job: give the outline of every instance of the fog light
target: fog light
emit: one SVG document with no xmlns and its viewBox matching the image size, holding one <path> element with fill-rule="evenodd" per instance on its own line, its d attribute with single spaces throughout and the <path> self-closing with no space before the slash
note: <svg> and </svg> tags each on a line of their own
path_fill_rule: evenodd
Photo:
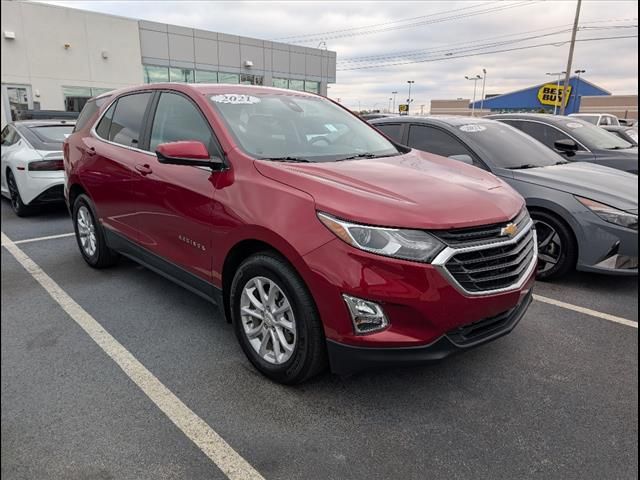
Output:
<svg viewBox="0 0 640 480">
<path fill-rule="evenodd" d="M 342 295 L 345 301 L 349 310 L 356 334 L 366 334 L 371 333 L 385 329 L 389 324 L 388 320 L 381 306 L 377 303 L 346 295 Z"/>
</svg>

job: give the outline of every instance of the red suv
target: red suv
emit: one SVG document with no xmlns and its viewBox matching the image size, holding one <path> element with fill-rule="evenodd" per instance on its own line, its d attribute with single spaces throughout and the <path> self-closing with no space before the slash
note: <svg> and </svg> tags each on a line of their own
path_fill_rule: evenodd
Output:
<svg viewBox="0 0 640 480">
<path fill-rule="evenodd" d="M 432 361 L 510 333 L 529 306 L 536 261 L 535 232 L 522 198 L 503 181 L 474 167 L 397 145 L 342 107 L 319 95 L 269 88 L 235 85 L 153 84 L 118 91 L 89 100 L 65 146 L 66 196 L 81 253 L 88 264 L 99 269 L 112 265 L 120 254 L 129 257 L 200 295 L 222 305 L 248 358 L 261 373 L 281 383 L 298 383 L 330 366 L 334 372 L 345 375 L 366 367 Z"/>
</svg>

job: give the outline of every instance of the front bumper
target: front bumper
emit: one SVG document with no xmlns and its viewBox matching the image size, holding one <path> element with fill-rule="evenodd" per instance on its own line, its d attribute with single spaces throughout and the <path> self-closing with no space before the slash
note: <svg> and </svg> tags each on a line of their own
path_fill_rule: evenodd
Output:
<svg viewBox="0 0 640 480">
<path fill-rule="evenodd" d="M 526 312 L 532 300 L 532 292 L 529 291 L 519 304 L 512 309 L 499 315 L 466 325 L 446 333 L 429 345 L 413 347 L 393 348 L 379 348 L 361 347 L 339 343 L 331 340 L 327 340 L 327 349 L 332 372 L 340 375 L 349 375 L 367 369 L 397 366 L 417 365 L 437 361 L 452 355 L 492 341 L 511 332 L 519 322 Z"/>
<path fill-rule="evenodd" d="M 579 220 L 582 227 L 582 236 L 579 240 L 579 257 L 577 265 L 577 270 L 613 275 L 619 275 L 638 276 L 638 231 L 618 226 L 604 221 L 590 211 L 581 213 Z"/>
</svg>

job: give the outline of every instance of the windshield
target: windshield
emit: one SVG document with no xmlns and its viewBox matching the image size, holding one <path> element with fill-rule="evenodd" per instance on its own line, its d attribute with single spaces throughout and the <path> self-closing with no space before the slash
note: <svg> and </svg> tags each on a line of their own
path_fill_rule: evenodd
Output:
<svg viewBox="0 0 640 480">
<path fill-rule="evenodd" d="M 242 149 L 255 158 L 288 161 L 324 162 L 358 158 L 370 158 L 396 155 L 400 153 L 390 141 L 356 117 L 329 101 L 320 97 L 271 92 L 247 95 L 230 93 L 209 96 L 212 104 L 220 114 Z"/>
<path fill-rule="evenodd" d="M 608 150 L 633 148 L 632 144 L 622 139 L 616 135 L 601 128 L 576 118 L 568 118 L 559 122 L 567 133 L 574 137 L 581 143 L 591 150 L 605 149 Z"/>
<path fill-rule="evenodd" d="M 474 150 L 480 154 L 481 158 L 496 167 L 510 169 L 544 167 L 558 164 L 567 163 L 562 157 L 533 138 L 517 129 L 506 124 L 495 121 L 483 121 L 485 122 L 454 126 L 458 131 L 458 135 Z"/>
<path fill-rule="evenodd" d="M 30 129 L 42 142 L 49 143 L 61 143 L 73 132 L 74 124 L 62 125 L 42 126 L 32 127 Z"/>
</svg>

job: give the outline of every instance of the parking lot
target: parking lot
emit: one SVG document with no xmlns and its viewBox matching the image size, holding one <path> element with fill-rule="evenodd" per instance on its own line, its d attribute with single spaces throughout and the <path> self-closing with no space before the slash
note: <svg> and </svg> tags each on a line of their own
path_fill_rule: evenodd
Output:
<svg viewBox="0 0 640 480">
<path fill-rule="evenodd" d="M 435 365 L 367 372 L 346 379 L 327 374 L 297 387 L 283 387 L 264 378 L 251 367 L 217 308 L 192 293 L 125 259 L 114 268 L 97 272 L 86 266 L 78 252 L 69 218 L 62 207 L 24 220 L 16 217 L 2 199 L 2 231 L 12 244 L 2 249 L 2 475 L 13 478 L 83 479 L 240 478 L 294 479 L 555 478 L 637 478 L 638 372 L 638 279 L 576 274 L 553 284 L 537 283 L 537 298 L 518 327 L 509 336 Z M 114 339 L 91 338 L 85 318 L 93 319 Z M 138 362 L 121 368 L 113 356 L 119 344 Z M 15 257 L 20 250 L 37 265 L 28 272 Z M 197 436 L 205 431 L 224 440 L 216 444 Z M 54 288 L 56 284 L 87 314 L 80 312 Z M 162 385 L 172 396 L 158 391 Z"/>
</svg>

